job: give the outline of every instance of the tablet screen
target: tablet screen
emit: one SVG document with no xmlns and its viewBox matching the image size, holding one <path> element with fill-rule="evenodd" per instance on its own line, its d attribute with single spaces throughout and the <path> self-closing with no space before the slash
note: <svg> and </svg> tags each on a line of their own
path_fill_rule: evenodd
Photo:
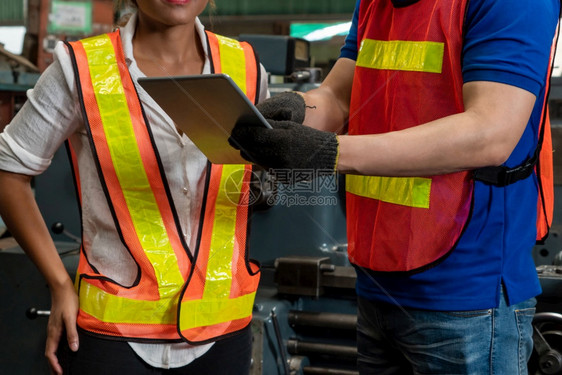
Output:
<svg viewBox="0 0 562 375">
<path fill-rule="evenodd" d="M 260 126 L 271 127 L 265 119 L 243 93 L 229 76 L 222 74 L 209 74 L 207 75 L 159 77 L 147 77 L 138 79 L 139 84 L 161 107 L 171 118 L 179 129 L 184 132 L 212 163 L 221 164 L 246 164 L 249 163 L 240 156 L 240 152 L 229 145 L 228 139 L 235 124 L 240 120 Z"/>
</svg>

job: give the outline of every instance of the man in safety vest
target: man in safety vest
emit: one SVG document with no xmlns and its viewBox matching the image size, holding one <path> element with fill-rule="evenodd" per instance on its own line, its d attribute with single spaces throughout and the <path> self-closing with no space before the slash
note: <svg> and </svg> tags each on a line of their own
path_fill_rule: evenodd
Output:
<svg viewBox="0 0 562 375">
<path fill-rule="evenodd" d="M 558 0 L 435 0 L 358 0 L 350 31 L 338 61 L 320 88 L 304 93 L 289 93 L 271 98 L 264 112 L 274 127 L 273 131 L 241 124 L 232 131 L 233 144 L 238 144 L 243 157 L 269 168 L 312 168 L 345 173 L 349 260 L 357 269 L 358 319 L 358 366 L 361 374 L 526 374 L 526 363 L 532 351 L 532 317 L 540 287 L 531 253 L 536 238 L 545 237 L 552 214 L 552 181 L 551 148 L 546 101 L 560 6 Z M 285 113 L 305 113 L 304 127 Z"/>
</svg>

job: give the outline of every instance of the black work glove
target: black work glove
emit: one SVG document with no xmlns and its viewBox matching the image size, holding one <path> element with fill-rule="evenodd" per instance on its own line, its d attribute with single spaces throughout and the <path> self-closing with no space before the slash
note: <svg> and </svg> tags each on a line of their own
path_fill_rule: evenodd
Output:
<svg viewBox="0 0 562 375">
<path fill-rule="evenodd" d="M 234 128 L 229 139 L 230 145 L 239 150 L 242 157 L 251 162 L 266 168 L 275 169 L 313 169 L 325 174 L 335 173 L 338 154 L 338 141 L 335 133 L 321 131 L 290 121 L 279 121 L 269 120 L 273 130 L 257 125 L 252 125 L 244 123 L 238 123 Z"/>
<path fill-rule="evenodd" d="M 284 93 L 277 94 L 258 104 L 256 107 L 265 118 L 278 121 L 292 121 L 301 124 L 303 123 L 305 117 L 306 105 L 303 97 L 295 92 L 282 92 Z"/>
</svg>

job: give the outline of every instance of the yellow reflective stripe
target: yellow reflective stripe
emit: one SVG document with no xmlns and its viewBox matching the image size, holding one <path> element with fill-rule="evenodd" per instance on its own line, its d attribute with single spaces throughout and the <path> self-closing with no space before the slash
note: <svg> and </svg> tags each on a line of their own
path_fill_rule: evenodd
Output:
<svg viewBox="0 0 562 375">
<path fill-rule="evenodd" d="M 236 216 L 245 174 L 244 165 L 223 165 L 220 183 L 215 205 L 214 221 L 208 263 L 206 272 L 205 287 L 202 299 L 196 300 L 184 300 L 181 304 L 180 314 L 181 330 L 212 325 L 248 317 L 251 313 L 255 296 L 255 292 L 234 298 L 230 298 L 232 278 L 232 266 L 236 226 Z"/>
<path fill-rule="evenodd" d="M 234 250 L 237 210 L 244 178 L 244 165 L 223 165 L 220 183 L 215 204 L 213 230 L 211 240 L 206 276 L 205 289 L 203 295 L 203 301 L 212 300 L 220 298 L 229 299 L 230 295 L 232 279 L 232 263 Z M 202 301 L 203 305 L 207 305 L 207 303 Z"/>
<path fill-rule="evenodd" d="M 245 56 L 244 51 L 239 42 L 233 39 L 218 35 L 216 35 L 219 43 L 219 47 L 221 64 L 222 73 L 228 74 L 243 92 L 246 93 L 246 81 Z"/>
<path fill-rule="evenodd" d="M 90 315 L 103 322 L 112 323 L 151 324 L 176 324 L 177 310 L 178 294 L 173 298 L 167 298 L 154 301 L 137 300 L 124 297 L 120 297 L 106 292 L 89 283 L 88 280 L 83 278 L 80 283 L 80 309 Z"/>
<path fill-rule="evenodd" d="M 184 281 L 180 271 L 175 254 L 171 246 L 163 221 L 144 168 L 134 132 L 126 98 L 112 44 L 108 36 L 104 35 L 96 38 L 87 39 L 82 42 L 87 55 L 92 82 L 113 164 L 118 178 L 139 240 L 146 255 L 153 266 L 161 298 L 170 298 L 176 295 Z"/>
<path fill-rule="evenodd" d="M 416 178 L 392 177 L 364 176 L 351 175 L 346 175 L 346 191 L 359 196 L 375 199 L 386 202 L 410 207 L 423 208 L 429 208 L 430 201 L 431 179 L 415 177 Z"/>
<path fill-rule="evenodd" d="M 188 329 L 212 325 L 250 317 L 255 297 L 255 292 L 253 292 L 236 298 L 228 299 L 223 298 L 215 299 L 193 300 L 183 302 L 180 311 L 181 331 Z"/>
<path fill-rule="evenodd" d="M 444 53 L 444 43 L 439 42 L 421 41 L 385 41 L 364 39 L 361 44 L 356 64 L 357 66 L 375 69 L 380 69 L 406 71 L 412 71 L 434 73 L 441 73 Z"/>
</svg>

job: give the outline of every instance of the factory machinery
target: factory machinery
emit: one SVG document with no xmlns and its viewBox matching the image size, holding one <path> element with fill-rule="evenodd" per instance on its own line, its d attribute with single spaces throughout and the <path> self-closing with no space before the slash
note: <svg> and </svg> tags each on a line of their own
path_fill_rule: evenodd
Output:
<svg viewBox="0 0 562 375">
<path fill-rule="evenodd" d="M 355 363 L 357 355 L 355 337 L 356 313 L 355 290 L 355 272 L 347 257 L 344 181 L 341 177 L 311 176 L 307 178 L 288 175 L 281 182 L 262 172 L 258 177 L 251 225 L 250 256 L 261 263 L 261 281 L 256 298 L 252 323 L 253 339 L 253 359 L 251 375 L 358 374 Z M 0 352 L 0 372 L 8 374 L 49 374 L 43 354 L 50 300 L 48 289 L 42 277 L 17 245 L 4 239 L 0 252 L 0 320 L 3 348 Z M 544 244 L 536 246 L 533 252 L 544 293 L 539 297 L 534 324 L 535 349 L 530 362 L 530 375 L 562 374 L 562 246 L 560 242 L 562 233 L 559 215 L 562 211 L 558 199 L 551 235 Z M 37 199 L 68 272 L 73 275 L 77 267 L 80 227 L 71 173 L 64 150 L 58 150 L 51 167 L 34 181 Z M 317 85 L 320 75 L 317 70 L 308 68 L 307 55 L 295 56 L 294 50 L 303 51 L 302 46 L 295 48 L 295 40 L 281 38 L 265 44 L 275 50 L 288 52 L 281 67 L 266 65 L 267 70 L 287 78 L 271 87 L 272 93 L 287 90 L 307 90 Z M 562 126 L 557 123 L 558 99 L 562 100 L 562 82 L 555 78 L 552 91 L 553 113 L 553 139 L 555 150 L 562 137 Z M 263 62 L 267 63 L 267 50 L 259 52 Z M 557 196 L 561 196 L 560 182 L 555 180 Z M 259 44 L 251 35 L 243 37 Z M 555 157 L 555 168 L 560 167 Z"/>
</svg>

